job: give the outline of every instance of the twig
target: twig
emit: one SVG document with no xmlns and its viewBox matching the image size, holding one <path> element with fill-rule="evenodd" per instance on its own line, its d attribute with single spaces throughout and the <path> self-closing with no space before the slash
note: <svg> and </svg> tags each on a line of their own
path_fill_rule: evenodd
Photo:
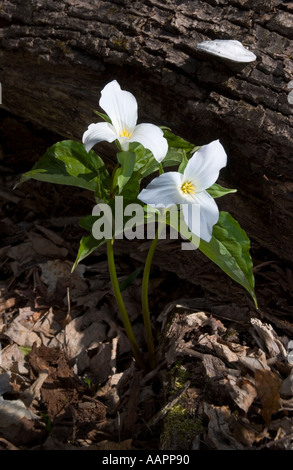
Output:
<svg viewBox="0 0 293 470">
<path fill-rule="evenodd" d="M 141 385 L 144 386 L 148 383 L 147 382 L 151 380 L 156 376 L 160 369 L 166 365 L 166 361 L 164 360 L 163 362 L 159 364 L 156 368 L 152 370 L 147 374 L 146 375 L 142 380 L 142 381 Z"/>
<path fill-rule="evenodd" d="M 258 447 L 258 450 L 266 448 L 269 448 L 277 444 L 283 443 L 284 442 L 289 439 L 293 439 L 293 432 L 292 432 L 281 438 L 274 440 L 271 441 Z"/>
<path fill-rule="evenodd" d="M 177 404 L 181 397 L 186 391 L 189 388 L 191 381 L 187 381 L 184 385 L 184 387 L 176 394 L 174 398 L 163 407 L 148 423 L 149 427 L 156 425 L 159 421 L 165 417 L 171 408 L 172 408 Z"/>
</svg>

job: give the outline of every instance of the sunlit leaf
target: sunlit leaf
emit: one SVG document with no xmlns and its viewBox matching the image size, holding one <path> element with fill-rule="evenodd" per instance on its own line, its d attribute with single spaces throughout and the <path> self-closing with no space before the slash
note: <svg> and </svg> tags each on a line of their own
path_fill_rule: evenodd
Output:
<svg viewBox="0 0 293 470">
<path fill-rule="evenodd" d="M 164 129 L 164 137 L 167 139 L 169 147 L 177 148 L 185 150 L 188 152 L 195 151 L 197 147 L 192 143 L 191 143 L 180 137 L 174 134 L 169 130 L 168 129 Z"/>
<path fill-rule="evenodd" d="M 110 117 L 108 115 L 95 110 L 94 109 L 94 113 L 100 117 L 105 121 L 111 124 L 112 124 Z"/>
<path fill-rule="evenodd" d="M 19 184 L 31 179 L 52 183 L 73 186 L 87 189 L 96 192 L 101 199 L 109 190 L 110 178 L 109 174 L 102 160 L 94 151 L 86 152 L 83 144 L 70 140 L 66 140 L 57 143 L 50 147 L 40 159 L 33 167 L 31 171 L 25 173 L 20 180 Z"/>
<path fill-rule="evenodd" d="M 229 276 L 245 288 L 249 292 L 257 307 L 257 302 L 254 290 L 254 278 L 252 269 L 253 265 L 250 254 L 250 241 L 245 232 L 240 226 L 238 222 L 227 212 L 220 212 L 219 222 L 214 227 L 211 241 L 208 243 L 201 240 L 199 248 L 202 252 L 225 272 Z"/>
<path fill-rule="evenodd" d="M 119 194 L 121 193 L 123 188 L 131 177 L 134 170 L 136 156 L 134 152 L 130 151 L 124 151 L 117 154 L 117 159 L 121 166 L 118 169 L 115 174 L 114 181 L 114 187 L 117 185 L 119 189 Z"/>
<path fill-rule="evenodd" d="M 230 277 L 245 288 L 249 292 L 257 307 L 257 301 L 254 290 L 254 278 L 252 269 L 253 265 L 250 255 L 250 242 L 245 232 L 241 228 L 238 222 L 227 212 L 220 212 L 219 221 L 213 228 L 213 234 L 210 243 L 200 239 L 198 248 L 212 261 Z M 178 211 L 178 215 L 179 221 L 174 224 L 171 218 L 167 218 L 167 223 L 172 227 L 179 231 L 183 238 L 192 241 L 195 247 L 197 247 L 196 237 L 191 237 L 189 229 L 183 221 L 181 215 L 181 211 Z"/>
<path fill-rule="evenodd" d="M 90 236 L 85 236 L 80 240 L 80 244 L 77 256 L 73 266 L 72 271 L 73 272 L 77 265 L 88 256 L 92 253 L 99 247 L 105 243 L 106 241 L 104 238 L 100 240 L 95 239 L 92 235 L 88 235 Z"/>
<path fill-rule="evenodd" d="M 228 194 L 237 192 L 237 190 L 235 189 L 231 189 L 225 188 L 220 185 L 216 183 L 211 186 L 211 187 L 207 189 L 207 192 L 214 198 L 218 198 Z"/>
</svg>

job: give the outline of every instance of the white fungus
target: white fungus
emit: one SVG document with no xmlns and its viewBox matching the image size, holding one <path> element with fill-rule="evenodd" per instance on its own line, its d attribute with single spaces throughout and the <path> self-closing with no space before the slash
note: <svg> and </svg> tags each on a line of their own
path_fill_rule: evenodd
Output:
<svg viewBox="0 0 293 470">
<path fill-rule="evenodd" d="M 245 48 L 242 43 L 236 40 L 211 40 L 207 41 L 204 41 L 196 45 L 197 49 L 211 55 L 219 57 L 230 61 L 237 62 L 246 63 L 251 62 L 256 60 L 256 55 L 252 52 Z"/>
</svg>

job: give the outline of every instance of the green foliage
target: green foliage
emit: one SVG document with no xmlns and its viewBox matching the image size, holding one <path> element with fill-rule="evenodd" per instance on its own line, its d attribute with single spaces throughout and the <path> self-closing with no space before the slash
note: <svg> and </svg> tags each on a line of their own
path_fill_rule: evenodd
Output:
<svg viewBox="0 0 293 470">
<path fill-rule="evenodd" d="M 131 177 L 133 173 L 134 169 L 135 162 L 136 156 L 134 152 L 128 151 L 124 151 L 117 154 L 117 159 L 120 164 L 120 166 L 115 173 L 113 187 L 118 186 L 118 193 L 121 194 L 124 187 Z"/>
<path fill-rule="evenodd" d="M 134 168 L 134 172 L 138 177 L 141 180 L 146 177 L 155 172 L 159 170 L 159 164 L 155 159 L 151 151 L 145 148 L 140 144 L 134 143 L 130 143 L 130 149 L 135 153 L 136 157 Z"/>
<path fill-rule="evenodd" d="M 118 164 L 112 181 L 103 161 L 94 151 L 86 152 L 83 144 L 70 140 L 65 140 L 57 143 L 50 147 L 30 171 L 21 176 L 20 184 L 30 179 L 59 184 L 69 185 L 86 189 L 92 191 L 97 201 L 104 201 L 109 203 L 115 214 L 114 196 L 118 194 L 123 196 L 124 207 L 128 204 L 133 202 L 141 204 L 137 197 L 139 193 L 142 180 L 152 174 L 157 175 L 168 168 L 177 167 L 179 172 L 183 172 L 191 155 L 200 148 L 176 135 L 168 129 L 164 129 L 164 135 L 168 142 L 169 148 L 166 156 L 161 164 L 157 162 L 151 152 L 144 148 L 141 144 L 131 143 L 129 151 L 122 151 L 117 153 Z M 251 295 L 257 305 L 254 289 L 254 279 L 252 271 L 252 261 L 249 253 L 250 247 L 249 239 L 236 220 L 227 212 L 220 212 L 219 222 L 214 227 L 212 240 L 208 243 L 200 239 L 199 249 L 230 277 L 244 287 Z M 99 216 L 88 215 L 80 220 L 80 225 L 89 232 L 88 236 L 82 237 L 73 269 L 83 260 L 104 243 L 106 239 L 96 240 L 92 234 L 92 227 Z M 215 199 L 231 193 L 236 193 L 236 189 L 227 189 L 216 183 L 206 191 Z M 181 235 L 185 238 L 190 239 L 190 233 L 181 216 L 179 226 Z M 109 116 L 96 112 L 101 117 L 109 123 Z M 130 217 L 122 219 L 126 222 Z M 166 222 L 171 224 L 170 219 Z"/>
<path fill-rule="evenodd" d="M 99 247 L 107 241 L 103 238 L 102 240 L 98 240 L 91 235 L 87 236 L 83 236 L 81 240 L 80 239 L 80 244 L 76 259 L 72 268 L 72 272 L 73 272 L 78 264 L 93 252 Z"/>
<path fill-rule="evenodd" d="M 184 150 L 187 152 L 192 153 L 200 147 L 193 146 L 195 145 L 178 136 L 172 133 L 169 129 L 165 128 L 163 128 L 164 133 L 164 137 L 167 139 L 169 148 L 175 148 L 179 149 Z"/>
<path fill-rule="evenodd" d="M 199 249 L 229 276 L 245 288 L 249 292 L 257 307 L 257 302 L 254 290 L 254 278 L 252 269 L 253 265 L 250 255 L 250 241 L 246 234 L 237 221 L 227 212 L 221 211 L 218 223 L 214 227 L 211 241 L 208 243 L 202 240 L 200 242 Z"/>
<path fill-rule="evenodd" d="M 32 347 L 24 346 L 20 346 L 22 345 L 18 346 L 19 350 L 26 356 L 29 355 L 32 349 Z"/>
<path fill-rule="evenodd" d="M 108 116 L 108 115 L 105 114 L 98 111 L 94 110 L 94 113 L 100 117 L 105 121 L 111 124 L 112 124 L 111 120 Z"/>
<path fill-rule="evenodd" d="M 119 288 L 120 286 L 120 291 L 122 292 L 128 288 L 137 278 L 141 273 L 143 268 L 141 267 L 139 267 L 128 276 L 125 280 L 120 283 Z"/>
<path fill-rule="evenodd" d="M 177 229 L 183 238 L 189 240 L 196 245 L 190 248 L 198 248 L 231 278 L 246 289 L 257 303 L 254 291 L 254 283 L 249 238 L 229 213 L 220 211 L 218 223 L 213 227 L 212 239 L 208 243 L 191 233 L 188 226 L 200 235 L 200 227 L 194 227 L 195 221 L 185 223 L 181 204 L 177 201 L 185 200 L 188 204 L 188 211 L 193 208 L 189 195 L 197 192 L 199 174 L 190 175 L 191 181 L 182 182 L 181 177 L 194 153 L 201 148 L 172 133 L 170 129 L 163 128 L 164 138 L 159 134 L 157 142 L 152 142 L 151 147 L 158 145 L 158 156 L 166 147 L 166 138 L 168 145 L 168 150 L 162 162 L 157 161 L 151 151 L 145 148 L 141 144 L 130 142 L 137 116 L 133 98 L 128 104 L 122 96 L 129 98 L 129 94 L 122 95 L 114 80 L 109 86 L 113 96 L 108 95 L 110 114 L 120 130 L 113 127 L 109 116 L 97 111 L 93 111 L 107 123 L 96 127 L 102 132 L 111 125 L 117 148 L 117 162 L 111 176 L 101 158 L 92 150 L 87 152 L 83 144 L 70 140 L 61 141 L 50 147 L 30 171 L 21 176 L 19 184 L 31 179 L 87 189 L 93 193 L 92 215 L 86 215 L 80 221 L 80 226 L 88 233 L 81 238 L 77 255 L 72 270 L 84 259 L 106 242 L 106 247 L 108 266 L 113 292 L 134 357 L 140 367 L 145 368 L 144 360 L 135 337 L 121 292 L 129 287 L 141 272 L 143 268 L 138 268 L 120 284 L 116 272 L 113 244 L 115 239 L 125 236 L 130 239 L 136 236 L 142 238 L 145 223 L 153 223 L 146 229 L 156 228 L 156 232 L 149 249 L 143 271 L 141 304 L 150 368 L 156 367 L 155 349 L 153 341 L 148 300 L 148 291 L 150 268 L 157 243 L 166 224 Z M 202 423 L 196 422 L 179 403 L 169 411 L 166 421 L 165 434 L 166 442 L 172 442 L 172 432 L 179 436 L 183 445 L 200 429 Z M 150 187 L 148 194 L 153 194 L 153 198 L 143 198 L 144 192 L 140 194 L 141 186 L 145 186 L 144 179 L 161 175 L 174 167 L 181 175 L 165 174 Z M 225 188 L 215 183 L 207 191 L 212 198 L 219 198 L 237 190 Z M 180 367 L 177 371 L 173 389 L 180 389 L 184 384 L 187 371 Z M 152 138 L 152 132 L 146 135 L 143 131 L 141 137 L 137 134 L 137 139 L 141 142 Z M 94 130 L 93 137 L 98 144 L 100 138 L 108 140 L 108 133 L 98 136 Z M 175 204 L 162 210 L 158 210 L 163 201 Z M 137 198 L 155 203 L 151 210 Z M 219 141 L 211 143 L 211 148 L 222 150 Z M 206 171 L 214 154 L 209 154 L 207 165 L 204 165 L 202 173 Z M 159 189 L 155 184 L 159 181 L 163 184 Z M 175 179 L 181 181 L 181 190 Z M 213 224 L 213 218 L 207 221 Z M 144 127 L 145 132 L 151 127 Z M 210 233 L 205 238 L 210 240 Z M 220 159 L 216 164 L 224 161 Z M 128 150 L 122 150 L 122 146 Z M 87 382 L 89 389 L 91 384 Z"/>
<path fill-rule="evenodd" d="M 225 272 L 228 276 L 241 285 L 249 292 L 257 307 L 257 302 L 254 290 L 254 278 L 252 269 L 253 265 L 250 255 L 250 242 L 245 232 L 238 223 L 228 212 L 220 211 L 218 223 L 214 226 L 211 241 L 207 242 L 201 239 L 198 239 L 198 248 L 212 261 Z M 195 243 L 197 243 L 196 237 L 191 237 L 191 234 L 182 216 L 182 212 L 178 211 L 178 221 L 167 216 L 166 222 L 173 228 L 179 231 L 182 237 L 190 241 L 195 239 Z"/>
<path fill-rule="evenodd" d="M 110 181 L 110 177 L 102 159 L 93 151 L 87 152 L 82 144 L 71 140 L 66 140 L 57 143 L 50 147 L 40 159 L 33 167 L 32 170 L 24 174 L 20 180 L 19 184 L 23 183 L 31 178 L 37 180 L 46 182 L 73 186 L 87 189 L 96 193 L 98 197 L 102 199 L 109 188 Z"/>
<path fill-rule="evenodd" d="M 41 412 L 40 415 L 41 418 L 45 425 L 47 431 L 49 434 L 52 430 L 52 422 L 50 416 L 46 413 Z"/>
<path fill-rule="evenodd" d="M 237 190 L 235 189 L 231 189 L 225 188 L 216 183 L 215 183 L 206 191 L 215 199 L 226 195 L 229 194 L 237 192 Z"/>
</svg>

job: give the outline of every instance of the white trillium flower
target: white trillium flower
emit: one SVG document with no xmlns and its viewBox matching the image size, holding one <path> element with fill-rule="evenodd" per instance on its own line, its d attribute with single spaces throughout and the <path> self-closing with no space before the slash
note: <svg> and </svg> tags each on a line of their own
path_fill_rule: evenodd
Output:
<svg viewBox="0 0 293 470">
<path fill-rule="evenodd" d="M 139 199 L 146 204 L 164 207 L 180 204 L 182 208 L 184 220 L 191 232 L 205 241 L 209 242 L 212 235 L 213 226 L 217 223 L 219 216 L 219 211 L 215 201 L 206 190 L 212 186 L 218 178 L 220 170 L 227 164 L 227 156 L 225 151 L 218 139 L 207 145 L 201 147 L 189 160 L 183 174 L 176 172 L 167 172 L 154 179 L 146 188 L 142 190 L 138 196 Z M 192 207 L 194 203 L 200 206 L 200 228 L 192 218 Z"/>
<path fill-rule="evenodd" d="M 123 151 L 129 150 L 129 142 L 135 142 L 141 144 L 147 149 L 151 151 L 158 162 L 161 162 L 166 155 L 168 148 L 167 140 L 163 136 L 163 132 L 158 126 L 148 123 L 137 124 L 137 102 L 134 96 L 128 91 L 121 90 L 120 86 L 116 80 L 114 80 L 106 85 L 102 91 L 99 106 L 106 112 L 112 123 L 104 122 L 89 125 L 88 130 L 84 133 L 82 141 L 86 148 L 87 152 L 97 143 L 103 141 L 112 142 L 118 139 Z"/>
</svg>

